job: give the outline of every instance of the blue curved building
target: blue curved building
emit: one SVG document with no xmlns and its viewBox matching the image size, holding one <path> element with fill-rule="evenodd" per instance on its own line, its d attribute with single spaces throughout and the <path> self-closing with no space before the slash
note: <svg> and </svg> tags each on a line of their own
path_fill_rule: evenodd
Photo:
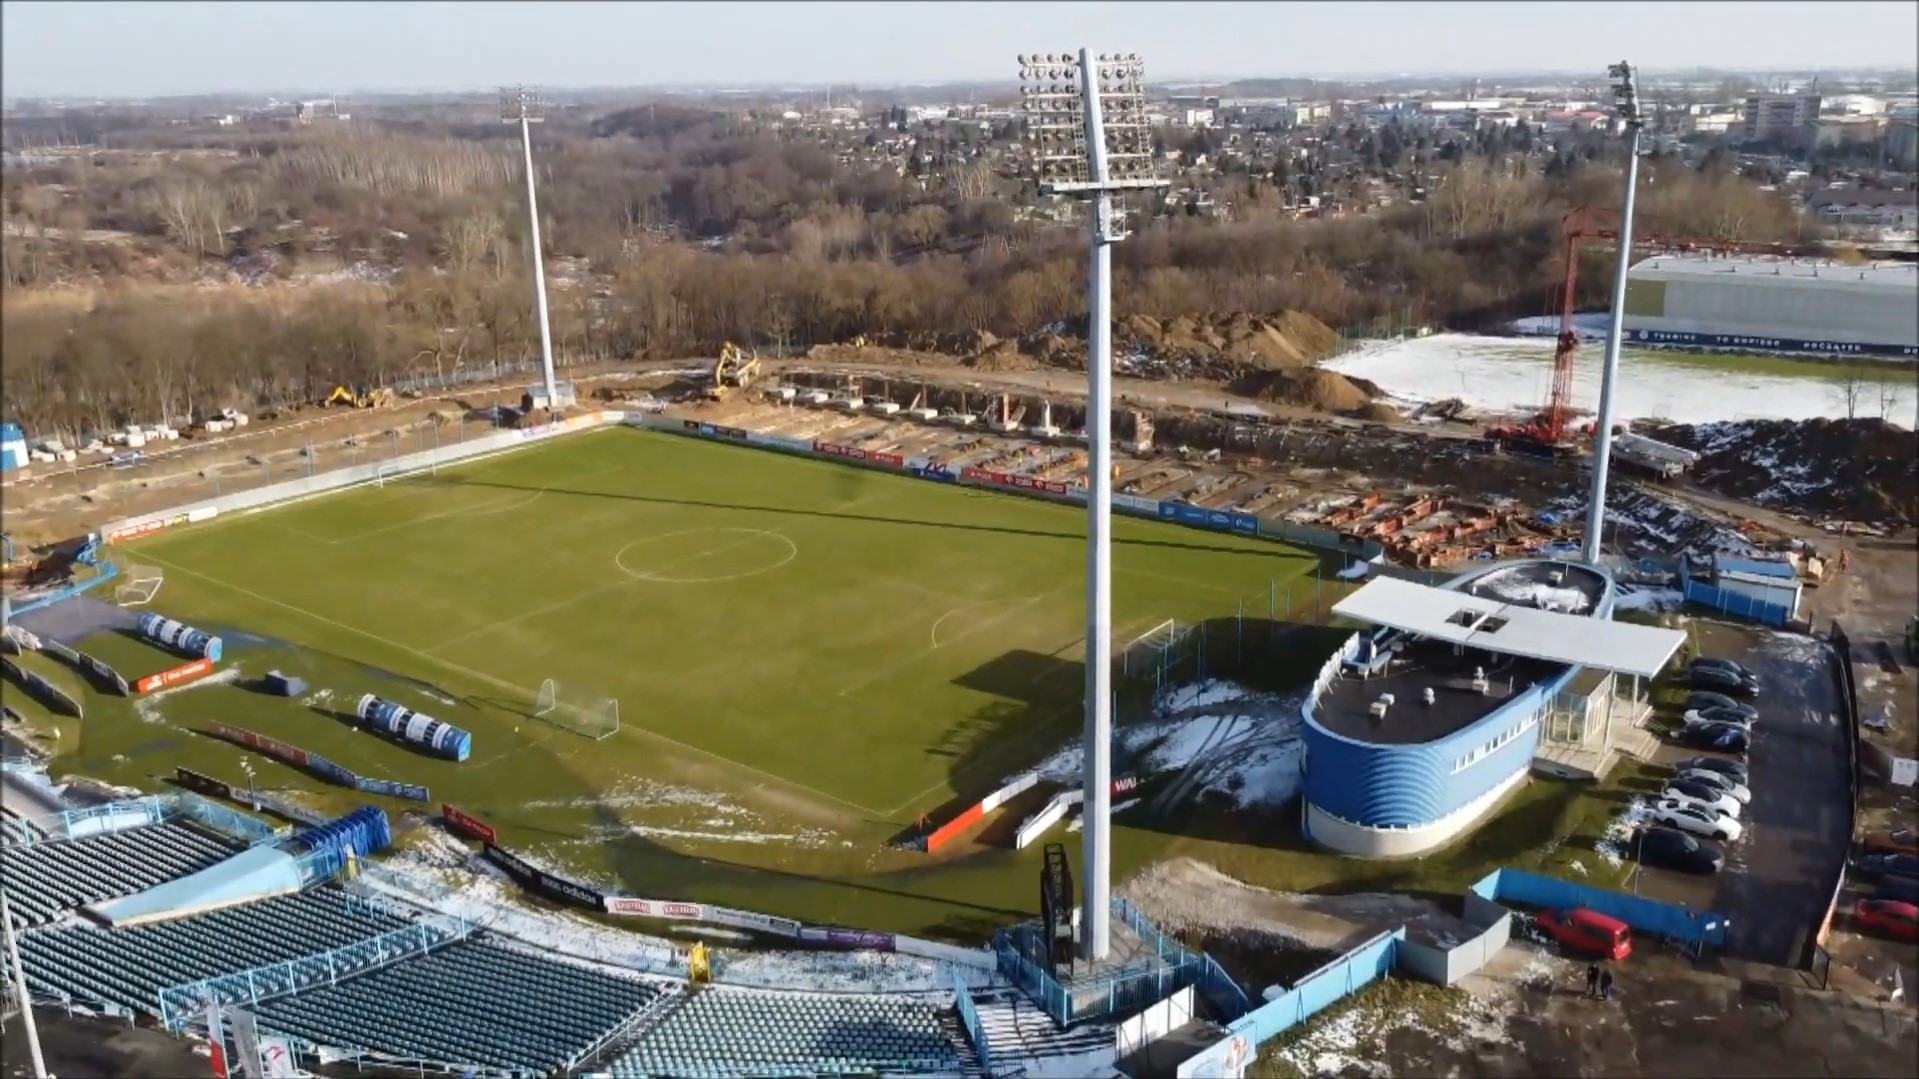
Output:
<svg viewBox="0 0 1919 1079">
<path fill-rule="evenodd" d="M 1527 778 L 1546 721 L 1583 667 L 1649 678 L 1668 662 L 1684 637 L 1675 631 L 1610 622 L 1617 591 L 1609 575 L 1592 566 L 1546 559 L 1486 566 L 1434 588 L 1388 579 L 1374 580 L 1332 608 L 1337 614 L 1369 623 L 1328 660 L 1303 707 L 1306 752 L 1302 828 L 1316 843 L 1341 853 L 1378 857 L 1418 855 L 1444 845 L 1479 823 Z"/>
</svg>

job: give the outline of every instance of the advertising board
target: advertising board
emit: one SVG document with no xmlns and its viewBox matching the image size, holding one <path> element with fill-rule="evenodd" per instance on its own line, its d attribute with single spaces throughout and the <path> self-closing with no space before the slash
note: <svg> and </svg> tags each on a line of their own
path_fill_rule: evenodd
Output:
<svg viewBox="0 0 1919 1079">
<path fill-rule="evenodd" d="M 166 518 L 156 518 L 125 526 L 109 533 L 104 537 L 109 544 L 137 538 L 157 532 L 168 526 Z"/>
<path fill-rule="evenodd" d="M 1225 509 L 1211 509 L 1177 501 L 1163 501 L 1158 504 L 1159 515 L 1162 519 L 1174 521 L 1182 524 L 1219 531 L 1252 536 L 1258 534 L 1258 521 L 1255 516 Z"/>
<path fill-rule="evenodd" d="M 178 785 L 197 794 L 209 797 L 231 800 L 233 796 L 232 787 L 227 783 L 184 767 L 176 767 L 174 781 Z"/>
<path fill-rule="evenodd" d="M 751 912 L 713 906 L 707 906 L 703 920 L 714 924 L 744 929 L 792 938 L 798 938 L 802 928 L 799 921 Z"/>
<path fill-rule="evenodd" d="M 798 934 L 798 939 L 808 942 L 825 944 L 830 947 L 854 950 L 894 951 L 895 940 L 892 934 L 879 932 L 823 927 L 803 927 Z"/>
<path fill-rule="evenodd" d="M 503 870 L 523 888 L 559 901 L 597 910 L 603 908 L 605 897 L 595 890 L 535 868 L 523 859 L 492 843 L 486 843 L 483 849 L 484 856 Z"/>
<path fill-rule="evenodd" d="M 141 678 L 134 685 L 138 692 L 143 694 L 174 686 L 204 676 L 213 670 L 213 662 L 207 659 L 201 658 L 161 672 Z"/>
<path fill-rule="evenodd" d="M 459 834 L 488 843 L 497 843 L 497 831 L 490 825 L 462 811 L 450 804 L 442 804 L 442 818 L 449 828 Z"/>
<path fill-rule="evenodd" d="M 821 455 L 861 461 L 868 459 L 867 451 L 858 447 L 853 447 L 824 442 L 817 442 L 814 446 L 815 451 Z"/>
<path fill-rule="evenodd" d="M 426 786 L 372 778 L 358 777 L 353 785 L 363 792 L 394 797 L 422 802 L 430 802 L 430 794 Z"/>
<path fill-rule="evenodd" d="M 700 904 L 646 899 L 626 896 L 605 896 L 602 907 L 608 914 L 682 920 L 706 920 L 706 909 Z"/>
<path fill-rule="evenodd" d="M 956 483 L 959 477 L 942 465 L 929 465 L 911 468 L 911 474 L 919 478 L 944 483 Z"/>
<path fill-rule="evenodd" d="M 895 454 L 875 452 L 868 452 L 866 458 L 869 462 L 891 468 L 898 469 L 904 467 L 904 459 L 900 456 Z"/>
<path fill-rule="evenodd" d="M 204 728 L 207 734 L 244 746 L 297 767 L 307 768 L 313 759 L 305 750 L 251 731 L 216 722 L 208 722 Z M 320 763 L 330 765 L 330 761 Z"/>
<path fill-rule="evenodd" d="M 1113 506 L 1120 509 L 1157 516 L 1160 512 L 1160 503 L 1156 500 L 1126 493 L 1115 492 L 1111 497 Z"/>
</svg>

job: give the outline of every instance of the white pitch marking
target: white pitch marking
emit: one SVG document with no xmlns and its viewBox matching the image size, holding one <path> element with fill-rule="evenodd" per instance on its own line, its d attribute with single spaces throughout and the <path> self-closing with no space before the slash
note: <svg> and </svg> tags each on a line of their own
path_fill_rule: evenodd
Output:
<svg viewBox="0 0 1919 1079">
<path fill-rule="evenodd" d="M 669 584 L 688 584 L 717 583 L 765 574 L 781 568 L 798 558 L 798 547 L 790 538 L 776 531 L 732 526 L 713 526 L 661 534 L 631 542 L 614 555 L 614 566 L 633 580 Z M 661 570 L 697 562 L 714 555 L 749 545 L 764 537 L 776 538 L 786 545 L 787 553 L 781 560 L 764 567 L 729 574 L 706 577 L 669 577 L 660 575 Z M 623 556 L 634 547 L 677 536 L 710 532 L 726 532 L 748 534 L 748 539 L 706 550 L 686 558 L 678 559 L 650 571 L 635 570 L 623 564 Z"/>
<path fill-rule="evenodd" d="M 1021 611 L 1064 590 L 1064 587 L 1036 594 L 1008 609 L 997 616 L 986 620 L 962 632 L 950 640 L 918 651 L 897 663 L 882 668 L 869 677 L 840 690 L 837 696 L 850 697 L 862 689 L 885 679 L 931 655 L 937 647 L 965 639 L 1005 621 Z"/>
</svg>

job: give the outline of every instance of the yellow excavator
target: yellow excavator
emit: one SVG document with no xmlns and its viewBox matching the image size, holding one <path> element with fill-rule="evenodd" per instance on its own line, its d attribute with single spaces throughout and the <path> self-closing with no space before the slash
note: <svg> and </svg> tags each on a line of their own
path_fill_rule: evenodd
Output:
<svg viewBox="0 0 1919 1079">
<path fill-rule="evenodd" d="M 759 373 L 761 362 L 755 353 L 750 355 L 731 342 L 724 342 L 712 372 L 712 382 L 706 393 L 708 400 L 723 402 L 733 390 L 747 388 Z"/>
<path fill-rule="evenodd" d="M 393 390 L 385 387 L 356 387 L 350 390 L 344 385 L 336 387 L 322 403 L 323 407 L 342 405 L 364 409 L 387 407 L 392 404 L 394 397 Z"/>
</svg>

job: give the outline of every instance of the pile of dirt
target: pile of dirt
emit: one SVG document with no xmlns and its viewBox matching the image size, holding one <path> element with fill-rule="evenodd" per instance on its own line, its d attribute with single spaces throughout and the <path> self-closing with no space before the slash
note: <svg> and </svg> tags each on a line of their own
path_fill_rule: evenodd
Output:
<svg viewBox="0 0 1919 1079">
<path fill-rule="evenodd" d="M 1836 518 L 1897 527 L 1919 523 L 1919 440 L 1912 431 L 1873 417 L 1869 419 L 1789 421 L 1763 420 L 1663 426 L 1647 432 L 1655 439 L 1698 451 L 1702 457 L 1691 473 L 1694 480 L 1717 493 L 1817 519 Z"/>
<path fill-rule="evenodd" d="M 1330 413 L 1351 414 L 1372 405 L 1371 395 L 1343 375 L 1321 368 L 1310 367 L 1302 369 L 1249 371 L 1232 381 L 1230 388 L 1235 394 L 1284 405 Z"/>
<path fill-rule="evenodd" d="M 1371 422 L 1394 424 L 1401 423 L 1404 417 L 1399 410 L 1381 402 L 1373 401 L 1355 410 L 1352 414 L 1355 418 Z M 1355 379 L 1354 383 L 1355 387 L 1364 390 Z"/>
</svg>

